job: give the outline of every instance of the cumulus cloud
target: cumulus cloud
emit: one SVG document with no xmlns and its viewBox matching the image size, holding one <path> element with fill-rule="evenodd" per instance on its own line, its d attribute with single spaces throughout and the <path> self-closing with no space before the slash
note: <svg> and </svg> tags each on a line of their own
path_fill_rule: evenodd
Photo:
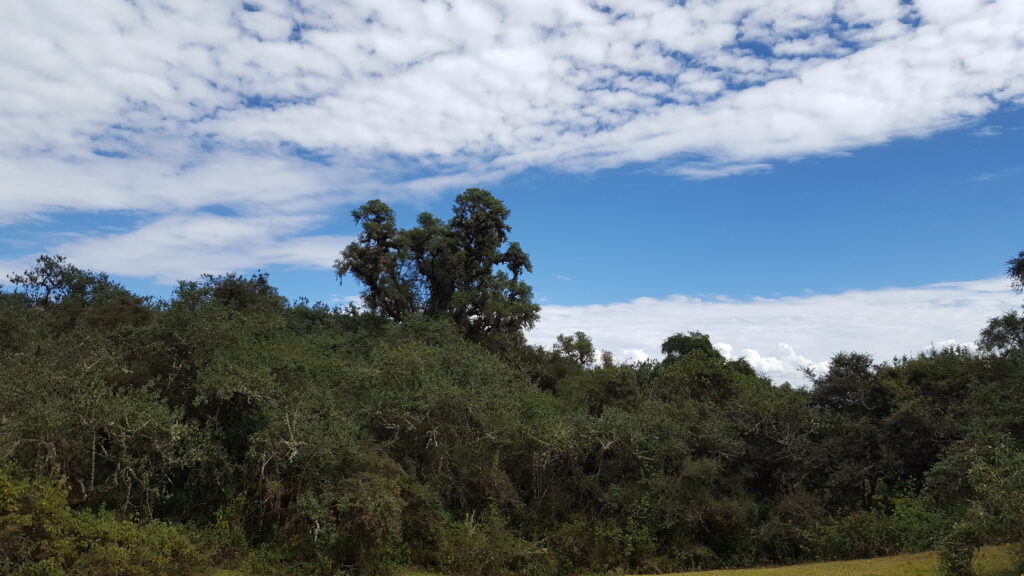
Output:
<svg viewBox="0 0 1024 576">
<path fill-rule="evenodd" d="M 810 368 L 821 374 L 833 354 L 846 350 L 872 354 L 878 362 L 947 345 L 972 345 L 987 320 L 1020 304 L 1004 278 L 978 281 L 934 284 L 916 287 L 844 292 L 840 294 L 742 300 L 725 298 L 705 299 L 678 295 L 661 298 L 640 298 L 629 302 L 601 305 L 543 307 L 541 321 L 529 335 L 530 342 L 549 346 L 557 335 L 571 330 L 582 330 L 592 337 L 596 346 L 612 351 L 618 360 L 627 362 L 660 356 L 660 346 L 664 339 L 677 332 L 701 331 L 708 334 L 717 349 L 728 358 L 745 358 L 755 369 L 779 382 L 804 383 L 802 369 Z"/>
<path fill-rule="evenodd" d="M 906 136 L 919 136 L 974 120 L 1004 103 L 1024 102 L 1024 4 L 1016 0 L 824 0 L 560 1 L 480 0 L 407 2 L 263 0 L 248 2 L 82 0 L 13 0 L 0 4 L 0 198 L 0 224 L 61 211 L 142 211 L 152 219 L 173 214 L 202 222 L 206 206 L 316 214 L 328 207 L 385 194 L 422 194 L 494 180 L 539 165 L 580 172 L 656 160 L 685 178 L 711 178 L 766 170 L 773 161 L 838 152 Z"/>
<path fill-rule="evenodd" d="M 617 356 L 621 362 L 629 363 L 640 362 L 645 362 L 650 359 L 650 355 L 642 349 L 626 349 L 621 351 Z"/>
</svg>

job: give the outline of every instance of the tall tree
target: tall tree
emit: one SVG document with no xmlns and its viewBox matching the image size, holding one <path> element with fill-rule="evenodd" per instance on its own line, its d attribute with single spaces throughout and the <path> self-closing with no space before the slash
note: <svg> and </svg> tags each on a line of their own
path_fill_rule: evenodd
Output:
<svg viewBox="0 0 1024 576">
<path fill-rule="evenodd" d="M 517 242 L 508 243 L 510 210 L 487 190 L 470 188 L 456 198 L 452 216 L 447 223 L 426 212 L 419 215 L 416 227 L 404 230 L 397 227 L 393 210 L 381 200 L 370 201 L 352 213 L 362 230 L 358 239 L 343 250 L 335 265 L 339 277 L 352 273 L 364 286 L 363 299 L 368 308 L 399 321 L 414 313 L 449 316 L 465 335 L 478 338 L 486 335 L 516 333 L 533 326 L 539 315 L 539 308 L 532 300 L 532 289 L 520 277 L 533 269 L 529 257 Z"/>
<path fill-rule="evenodd" d="M 415 308 L 415 297 L 412 282 L 402 274 L 402 265 L 407 256 L 406 250 L 402 245 L 393 210 L 381 200 L 371 200 L 352 212 L 353 219 L 363 228 L 357 240 L 348 245 L 341 253 L 341 258 L 336 261 L 336 270 L 340 280 L 345 274 L 351 274 L 366 287 L 362 295 L 367 306 L 396 320 L 402 320 L 405 315 Z"/>
</svg>

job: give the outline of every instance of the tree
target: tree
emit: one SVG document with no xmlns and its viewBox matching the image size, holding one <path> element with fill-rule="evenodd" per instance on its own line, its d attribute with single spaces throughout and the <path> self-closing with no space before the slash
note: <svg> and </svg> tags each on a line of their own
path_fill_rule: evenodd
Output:
<svg viewBox="0 0 1024 576">
<path fill-rule="evenodd" d="M 891 475 L 891 463 L 886 448 L 889 444 L 884 423 L 893 409 L 893 395 L 889 385 L 879 375 L 878 369 L 870 355 L 842 352 L 833 356 L 827 374 L 814 380 L 810 396 L 810 405 L 821 413 L 819 468 L 824 474 L 824 480 L 834 504 L 852 509 L 858 506 L 864 510 L 870 510 L 874 504 L 878 490 Z"/>
<path fill-rule="evenodd" d="M 1019 252 L 1018 256 L 1008 261 L 1007 275 L 1011 278 L 1013 289 L 1019 293 L 1024 293 L 1024 250 Z"/>
<path fill-rule="evenodd" d="M 567 335 L 561 334 L 556 337 L 556 342 L 554 349 L 556 353 L 569 357 L 578 363 L 582 366 L 586 366 L 592 364 L 595 359 L 595 348 L 591 339 L 587 334 L 581 331 L 577 331 L 572 335 Z"/>
<path fill-rule="evenodd" d="M 890 407 L 890 394 L 886 387 L 881 383 L 872 357 L 866 354 L 841 352 L 832 357 L 828 373 L 822 377 L 814 380 L 811 396 L 813 406 L 835 413 L 849 414 L 858 417 L 879 417 L 888 414 Z"/>
<path fill-rule="evenodd" d="M 982 331 L 978 342 L 981 349 L 987 352 L 1002 353 L 1008 353 L 1012 351 L 1024 351 L 1024 315 L 1016 311 L 1012 311 L 1003 315 L 990 319 L 987 325 Z"/>
<path fill-rule="evenodd" d="M 37 258 L 35 266 L 19 274 L 9 276 L 9 280 L 37 306 L 45 308 L 71 297 L 76 297 L 83 300 L 89 297 L 90 293 L 109 286 L 112 284 L 106 275 L 88 272 L 68 263 L 66 258 L 62 256 L 41 255 Z"/>
<path fill-rule="evenodd" d="M 15 289 L 31 306 L 44 309 L 48 319 L 61 329 L 66 329 L 80 322 L 102 329 L 109 329 L 117 325 L 141 323 L 149 316 L 148 299 L 134 295 L 120 285 L 110 280 L 106 274 L 81 269 L 71 264 L 62 256 L 41 255 L 37 258 L 35 266 L 20 274 L 8 276 Z"/>
<path fill-rule="evenodd" d="M 416 227 L 404 230 L 397 227 L 393 210 L 381 200 L 370 201 L 352 213 L 362 230 L 357 240 L 346 247 L 335 264 L 338 277 L 351 274 L 364 285 L 363 299 L 367 308 L 400 322 L 413 313 L 451 317 L 466 336 L 478 338 L 495 334 L 517 334 L 533 325 L 539 316 L 539 308 L 532 300 L 532 289 L 520 277 L 533 269 L 529 257 L 517 242 L 508 243 L 508 208 L 487 190 L 472 188 L 457 196 L 453 208 L 453 216 L 446 223 L 428 213 L 419 214 Z"/>
<path fill-rule="evenodd" d="M 708 335 L 697 331 L 692 331 L 687 334 L 677 333 L 667 338 L 663 343 L 661 348 L 662 352 L 666 357 L 664 362 L 669 363 L 682 358 L 688 354 L 695 351 L 700 351 L 710 358 L 720 359 L 724 360 L 720 353 L 715 349 L 711 343 Z"/>
<path fill-rule="evenodd" d="M 973 561 L 982 544 L 994 542 L 1008 542 L 1013 544 L 1017 572 L 1024 568 L 1024 452 L 1011 436 L 981 432 L 953 446 L 936 468 L 940 472 L 929 479 L 940 481 L 929 487 L 932 491 L 944 490 L 943 497 L 951 491 L 941 481 L 941 476 L 954 476 L 958 481 L 964 506 L 960 507 L 954 521 L 939 543 L 939 557 L 940 573 L 944 576 L 974 576 Z"/>
<path fill-rule="evenodd" d="M 1016 311 L 1012 311 L 991 319 L 981 333 L 978 344 L 982 350 L 999 354 L 1005 354 L 1015 351 L 1024 351 L 1024 315 Z M 1007 274 L 1011 281 L 1011 286 L 1017 293 L 1024 294 L 1024 251 L 1020 251 L 1017 257 L 1008 261 Z"/>
<path fill-rule="evenodd" d="M 348 245 L 341 253 L 341 258 L 336 261 L 336 270 L 339 278 L 350 273 L 366 287 L 362 296 L 367 307 L 400 321 L 416 307 L 412 282 L 401 274 L 400 266 L 407 257 L 406 251 L 400 244 L 399 231 L 396 225 L 394 211 L 381 200 L 371 200 L 352 212 L 355 222 L 363 227 L 356 241 Z"/>
</svg>

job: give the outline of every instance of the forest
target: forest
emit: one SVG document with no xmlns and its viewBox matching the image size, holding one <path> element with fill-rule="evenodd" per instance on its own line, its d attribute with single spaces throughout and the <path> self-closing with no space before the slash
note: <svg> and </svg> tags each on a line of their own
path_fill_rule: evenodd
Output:
<svg viewBox="0 0 1024 576">
<path fill-rule="evenodd" d="M 101 272 L 81 269 L 60 256 L 44 255 L 0 289 L 0 573 L 23 575 L 192 575 L 223 567 L 264 575 L 390 575 L 409 565 L 450 575 L 478 576 L 652 573 L 870 557 L 938 549 L 944 575 L 967 576 L 982 544 L 1013 543 L 1024 562 L 1024 309 L 990 319 L 974 347 L 951 347 L 895 359 L 878 359 L 853 351 L 836 351 L 828 370 L 797 384 L 772 382 L 743 361 L 725 359 L 697 325 L 664 336 L 663 359 L 623 364 L 596 348 L 586 333 L 564 334 L 545 348 L 528 344 L 525 335 L 542 313 L 525 278 L 533 269 L 527 251 L 511 239 L 507 206 L 487 191 L 471 188 L 458 197 L 447 220 L 424 212 L 411 229 L 399 229 L 394 211 L 383 201 L 370 201 L 352 212 L 360 233 L 335 263 L 339 279 L 363 287 L 362 303 L 341 307 L 283 298 L 266 274 L 226 274 L 181 281 L 167 300 L 132 293 Z M 1008 261 L 1007 273 L 1018 293 L 1024 291 L 1024 250 Z"/>
</svg>

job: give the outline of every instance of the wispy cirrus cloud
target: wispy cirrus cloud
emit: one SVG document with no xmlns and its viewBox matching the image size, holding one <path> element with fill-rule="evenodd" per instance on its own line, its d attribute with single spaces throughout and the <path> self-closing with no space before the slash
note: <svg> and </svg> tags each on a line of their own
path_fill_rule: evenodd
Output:
<svg viewBox="0 0 1024 576">
<path fill-rule="evenodd" d="M 612 351 L 620 362 L 660 357 L 660 347 L 665 338 L 677 332 L 701 331 L 708 334 L 718 349 L 729 358 L 745 358 L 760 372 L 779 382 L 806 383 L 800 369 L 808 366 L 821 374 L 832 355 L 841 351 L 854 351 L 872 354 L 878 362 L 952 344 L 972 345 L 988 319 L 1020 305 L 1020 297 L 1011 291 L 1008 279 L 992 279 L 865 291 L 857 290 L 836 294 L 742 300 L 725 298 L 705 299 L 678 295 L 661 298 L 640 298 L 629 302 L 584 306 L 544 306 L 540 323 L 528 336 L 532 343 L 550 346 L 558 334 L 582 330 L 591 336 L 598 347 Z"/>
<path fill-rule="evenodd" d="M 766 163 L 754 163 L 750 164 L 738 163 L 733 164 L 709 162 L 690 162 L 690 163 L 670 169 L 669 172 L 675 174 L 699 180 L 719 178 L 750 173 L 762 173 L 771 170 L 771 165 Z"/>
<path fill-rule="evenodd" d="M 89 0 L 73 3 L 15 0 L 0 8 L 0 225 L 51 212 L 140 211 L 139 232 L 163 215 L 202 221 L 205 208 L 222 205 L 241 213 L 276 211 L 314 215 L 379 194 L 429 195 L 444 189 L 494 181 L 533 166 L 586 172 L 638 162 L 656 162 L 687 178 L 709 178 L 765 170 L 775 161 L 839 152 L 907 136 L 920 136 L 968 122 L 1024 96 L 1024 6 L 1018 0 L 866 0 L 694 1 L 683 4 L 666 0 L 522 2 L 333 2 L 270 0 L 239 2 Z M 313 231 L 307 228 L 293 231 L 291 239 Z"/>
</svg>

